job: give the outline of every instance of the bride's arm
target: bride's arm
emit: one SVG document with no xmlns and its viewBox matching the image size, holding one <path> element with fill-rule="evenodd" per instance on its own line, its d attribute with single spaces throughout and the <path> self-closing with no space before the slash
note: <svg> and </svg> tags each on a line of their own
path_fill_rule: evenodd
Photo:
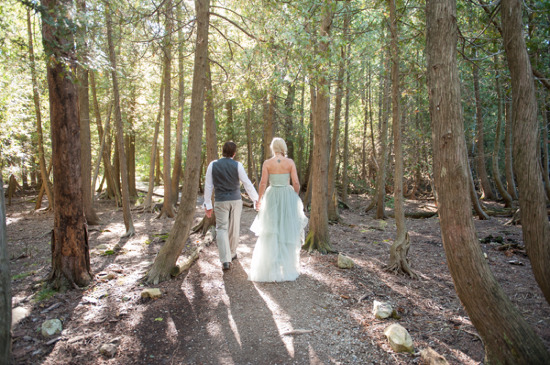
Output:
<svg viewBox="0 0 550 365">
<path fill-rule="evenodd" d="M 291 175 L 292 185 L 296 193 L 299 194 L 300 187 L 299 180 L 296 167 L 294 162 L 291 160 L 290 160 L 292 164 L 291 169 Z"/>
<path fill-rule="evenodd" d="M 257 207 L 259 209 L 261 202 L 262 197 L 264 194 L 267 187 L 267 185 L 269 178 L 269 174 L 267 166 L 267 161 L 264 161 L 262 168 L 262 172 L 261 179 L 259 186 L 259 195 Z"/>
</svg>

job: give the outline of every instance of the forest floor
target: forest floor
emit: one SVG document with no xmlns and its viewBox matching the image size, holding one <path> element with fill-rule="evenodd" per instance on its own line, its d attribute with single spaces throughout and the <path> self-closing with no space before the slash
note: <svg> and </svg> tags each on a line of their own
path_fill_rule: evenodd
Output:
<svg viewBox="0 0 550 365">
<path fill-rule="evenodd" d="M 8 251 L 11 257 L 11 267 L 14 316 L 12 353 L 14 364 L 420 364 L 420 349 L 431 347 L 453 364 L 481 364 L 485 353 L 482 342 L 457 297 L 446 263 L 437 216 L 427 219 L 406 219 L 411 240 L 410 261 L 421 279 L 415 280 L 387 273 L 384 269 L 395 232 L 394 219 L 379 221 L 363 211 L 369 200 L 364 196 L 352 196 L 350 210 L 341 210 L 342 223 L 329 226 L 333 247 L 353 259 L 355 267 L 351 269 L 338 269 L 336 254 L 301 253 L 301 275 L 295 282 L 275 283 L 254 283 L 246 280 L 256 239 L 248 228 L 257 213 L 248 207 L 243 210 L 238 258 L 229 271 L 222 272 L 215 243 L 206 247 L 192 267 L 181 275 L 157 286 L 163 294 L 159 299 L 141 299 L 141 293 L 147 286 L 141 281 L 170 231 L 174 219 L 156 219 L 157 213 L 132 213 L 137 235 L 128 239 L 120 239 L 125 232 L 121 211 L 107 201 L 98 201 L 97 210 L 103 225 L 89 227 L 91 266 L 95 280 L 89 287 L 62 293 L 53 292 L 44 286 L 50 267 L 50 239 L 54 213 L 35 210 L 31 196 L 15 198 L 7 210 Z M 550 309 L 533 277 L 529 260 L 524 253 L 520 226 L 503 226 L 507 218 L 494 217 L 487 221 L 474 220 L 481 247 L 495 276 L 511 300 L 550 350 Z M 415 346 L 415 353 L 394 353 L 385 337 L 384 328 L 397 321 L 410 332 Z M 390 302 L 397 311 L 400 319 L 377 320 L 372 314 L 373 300 Z M 63 325 L 62 334 L 49 338 L 44 338 L 40 331 L 43 321 L 54 318 L 60 319 Z M 433 201 L 408 201 L 406 211 L 435 210 Z M 499 251 L 498 237 L 502 237 L 504 243 L 518 243 L 520 250 Z M 210 236 L 191 235 L 189 244 L 197 245 Z M 113 357 L 102 354 L 99 350 L 106 343 L 113 353 Z M 204 213 L 198 206 L 195 221 L 199 222 Z"/>
</svg>

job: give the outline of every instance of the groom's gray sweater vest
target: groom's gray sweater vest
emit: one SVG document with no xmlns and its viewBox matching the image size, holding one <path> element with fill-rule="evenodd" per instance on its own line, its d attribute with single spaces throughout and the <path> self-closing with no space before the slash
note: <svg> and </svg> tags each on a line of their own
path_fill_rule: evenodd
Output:
<svg viewBox="0 0 550 365">
<path fill-rule="evenodd" d="M 223 158 L 214 162 L 212 166 L 212 173 L 215 196 L 215 200 L 219 202 L 226 201 L 241 200 L 240 187 L 240 182 L 238 174 L 238 162 L 237 162 L 230 158 Z"/>
</svg>

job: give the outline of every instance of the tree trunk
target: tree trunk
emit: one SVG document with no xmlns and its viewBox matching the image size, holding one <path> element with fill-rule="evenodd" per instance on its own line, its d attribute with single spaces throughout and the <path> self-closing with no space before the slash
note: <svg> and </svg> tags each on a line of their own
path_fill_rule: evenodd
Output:
<svg viewBox="0 0 550 365">
<path fill-rule="evenodd" d="M 252 139 L 251 121 L 252 117 L 252 111 L 248 107 L 246 117 L 246 124 L 247 146 L 247 156 L 248 176 L 253 177 L 256 189 L 258 189 L 258 182 L 256 170 L 254 161 Z M 207 130 L 207 136 L 208 134 L 208 128 Z"/>
<path fill-rule="evenodd" d="M 164 96 L 165 100 L 164 105 L 164 137 L 163 160 L 164 201 L 162 210 L 159 216 L 166 215 L 169 219 L 175 216 L 172 203 L 171 186 L 171 126 L 171 70 L 172 52 L 171 35 L 173 26 L 172 13 L 172 0 L 167 0 L 165 7 L 166 26 L 163 50 L 164 58 L 164 81 L 165 87 Z"/>
<path fill-rule="evenodd" d="M 518 200 L 518 197 L 513 168 L 513 164 L 512 147 L 513 143 L 512 120 L 511 105 L 509 101 L 505 101 L 505 143 L 505 171 L 507 186 L 507 190 L 510 195 L 514 200 Z"/>
<path fill-rule="evenodd" d="M 271 153 L 270 146 L 271 142 L 274 137 L 275 133 L 274 118 L 274 102 L 273 89 L 269 94 L 269 102 L 267 97 L 264 102 L 264 118 L 265 122 L 264 129 L 264 144 L 263 142 L 264 150 L 264 159 L 267 159 L 271 157 Z"/>
<path fill-rule="evenodd" d="M 306 191 L 304 197 L 304 207 L 309 207 L 311 202 L 312 186 L 312 169 L 314 150 L 313 146 L 314 144 L 314 122 L 316 106 L 317 94 L 315 86 L 313 84 L 313 77 L 310 80 L 310 132 L 309 150 L 310 150 L 306 171 L 307 185 Z"/>
<path fill-rule="evenodd" d="M 226 103 L 227 118 L 226 120 L 227 140 L 234 141 L 236 140 L 234 121 L 233 112 L 233 103 L 232 99 L 229 99 Z"/>
<path fill-rule="evenodd" d="M 135 93 L 136 91 L 134 86 L 130 86 L 131 90 L 130 92 L 129 109 L 127 120 L 128 129 L 125 137 L 126 159 L 128 175 L 129 193 L 131 201 L 137 200 L 138 196 L 136 184 L 136 166 L 135 143 L 135 134 L 134 125 L 135 113 L 136 97 Z"/>
<path fill-rule="evenodd" d="M 471 203 L 468 199 L 468 166 L 461 105 L 460 87 L 456 57 L 457 49 L 456 0 L 427 0 L 427 52 L 429 97 L 434 157 L 434 177 L 437 194 L 437 202 L 443 243 L 449 268 L 457 293 L 471 320 L 483 340 L 486 352 L 485 364 L 542 364 L 550 362 L 550 357 L 541 341 L 509 300 L 494 277 L 484 257 L 477 239 L 471 213 Z"/>
<path fill-rule="evenodd" d="M 42 184 L 45 190 L 48 200 L 48 210 L 52 210 L 54 198 L 53 198 L 49 183 L 49 175 L 46 170 L 45 154 L 44 149 L 42 126 L 40 103 L 40 98 L 36 73 L 32 30 L 30 9 L 27 9 L 27 24 L 29 47 L 30 67 L 33 91 L 33 98 L 35 110 L 36 121 L 39 162 Z M 37 203 L 35 209 L 40 209 L 42 199 L 36 201 Z"/>
<path fill-rule="evenodd" d="M 519 203 L 522 216 L 528 219 L 522 219 L 522 233 L 527 252 L 531 261 L 533 273 L 546 299 L 550 304 L 550 237 L 550 225 L 546 208 L 546 199 L 542 181 L 539 156 L 540 141 L 538 132 L 537 109 L 537 103 L 531 66 L 523 34 L 521 2 L 517 0 L 501 0 L 501 12 L 503 28 L 503 37 L 508 65 L 510 70 L 512 89 L 512 120 L 514 139 L 513 147 L 514 163 L 514 169 L 517 174 L 519 190 Z"/>
<path fill-rule="evenodd" d="M 91 145 L 90 118 L 89 88 L 88 71 L 83 65 L 77 65 L 77 75 L 78 81 L 77 85 L 78 95 L 78 108 L 80 128 L 81 160 L 82 186 L 82 196 L 85 216 L 88 225 L 99 225 L 101 222 L 95 210 L 93 202 L 93 190 L 96 188 L 91 186 L 92 176 Z M 77 51 L 80 53 L 81 58 L 86 59 L 88 53 L 87 48 L 88 46 L 85 37 L 86 29 L 82 28 L 79 32 L 80 41 L 77 41 Z M 82 15 L 86 13 L 86 4 L 84 0 L 77 0 L 77 7 Z M 82 49 L 78 49 L 79 45 Z"/>
<path fill-rule="evenodd" d="M 339 149 L 339 142 L 340 126 L 344 81 L 346 61 L 346 45 L 342 45 L 340 52 L 339 69 L 336 84 L 336 89 L 334 115 L 331 144 L 328 174 L 328 188 L 327 192 L 328 196 L 328 219 L 331 221 L 339 221 L 340 219 L 338 208 L 338 196 L 336 188 L 336 173 L 337 157 Z M 346 9 L 343 27 L 343 36 L 346 41 L 348 38 L 349 23 L 351 19 L 351 15 L 349 11 L 349 1 L 346 1 Z"/>
<path fill-rule="evenodd" d="M 469 186 L 470 198 L 472 202 L 472 205 L 477 215 L 480 220 L 487 220 L 490 218 L 489 217 L 485 212 L 477 195 L 473 178 L 472 170 L 468 162 L 468 168 Z"/>
<path fill-rule="evenodd" d="M 209 15 L 209 0 L 195 0 L 197 29 L 196 44 L 192 90 L 188 145 L 182 196 L 176 219 L 167 241 L 159 252 L 147 276 L 147 283 L 156 284 L 169 278 L 171 271 L 188 239 L 191 226 L 196 209 L 196 202 L 200 170 L 201 152 L 201 146 L 203 127 L 204 99 L 207 68 Z"/>
<path fill-rule="evenodd" d="M 214 98 L 211 77 L 210 64 L 207 59 L 206 87 L 205 104 L 205 121 L 206 147 L 206 158 L 205 169 L 209 164 L 210 162 L 218 159 L 217 138 L 217 129 L 215 117 L 214 103 L 213 102 Z M 201 221 L 196 226 L 192 228 L 192 232 L 196 233 L 200 231 L 202 236 L 206 235 L 211 227 L 215 227 L 216 221 L 215 211 L 213 209 L 210 219 L 205 214 Z M 214 204 L 215 198 L 215 192 L 213 192 L 212 199 L 212 204 Z M 211 234 L 215 239 L 216 232 L 214 229 Z M 250 134 L 250 129 L 247 125 L 247 135 Z M 251 154 L 249 148 L 249 158 Z"/>
<path fill-rule="evenodd" d="M 379 142 L 381 150 L 379 155 L 378 170 L 376 178 L 376 219 L 386 219 L 385 208 L 385 198 L 386 172 L 388 157 L 388 119 L 389 109 L 388 105 L 389 91 L 389 82 L 387 76 L 383 75 L 381 82 L 383 82 L 382 100 L 382 105 L 380 125 L 380 140 Z"/>
<path fill-rule="evenodd" d="M 484 135 L 484 128 L 480 93 L 479 88 L 479 69 L 476 63 L 472 61 L 473 74 L 474 90 L 476 109 L 476 149 L 475 164 L 477 173 L 480 180 L 481 186 L 483 193 L 483 198 L 490 200 L 495 200 L 495 198 L 491 184 L 489 180 L 486 165 L 485 158 Z M 477 58 L 476 54 L 473 58 Z"/>
<path fill-rule="evenodd" d="M 391 52 L 392 119 L 395 159 L 394 194 L 394 208 L 396 228 L 396 237 L 390 249 L 390 257 L 388 270 L 399 274 L 406 274 L 413 278 L 418 278 L 417 274 L 412 270 L 407 256 L 410 246 L 410 239 L 407 230 L 404 211 L 403 182 L 403 161 L 401 121 L 400 116 L 399 60 L 397 18 L 395 0 L 388 0 L 389 13 L 390 13 L 389 25 L 391 36 L 390 52 Z"/>
<path fill-rule="evenodd" d="M 100 148 L 96 163 L 94 169 L 92 180 L 92 187 L 95 189 L 102 159 L 102 156 L 104 156 L 106 148 L 105 147 L 106 137 L 106 133 L 100 133 Z M 110 103 L 107 119 L 105 123 L 105 130 L 110 130 L 110 117 L 112 106 Z M 105 167 L 105 176 L 107 176 L 107 168 Z M 94 191 L 92 191 L 92 196 L 95 196 Z M 110 177 L 110 172 L 109 175 Z"/>
<path fill-rule="evenodd" d="M 542 130 L 543 135 L 542 158 L 542 163 L 543 167 L 542 169 L 544 180 L 544 184 L 547 200 L 550 200 L 550 173 L 549 156 L 548 149 L 549 145 L 548 132 L 548 126 L 550 123 L 550 101 L 547 95 L 547 100 L 541 104 L 544 108 L 542 122 L 543 125 Z"/>
<path fill-rule="evenodd" d="M 149 169 L 148 192 L 143 205 L 143 209 L 146 211 L 152 211 L 154 207 L 152 197 L 153 199 L 154 186 L 156 185 L 154 180 L 155 178 L 155 166 L 158 161 L 158 143 L 157 143 L 159 132 L 160 126 L 160 122 L 162 115 L 163 106 L 164 86 L 164 79 L 162 79 L 160 87 L 159 108 L 155 124 L 154 135 L 151 146 L 150 163 Z"/>
<path fill-rule="evenodd" d="M 505 202 L 505 207 L 512 207 L 512 198 L 504 186 L 501 179 L 499 167 L 499 148 L 500 150 L 502 123 L 504 114 L 502 93 L 500 83 L 500 75 L 498 70 L 499 66 L 498 58 L 495 54 L 494 58 L 495 70 L 495 85 L 497 93 L 497 101 L 498 105 L 495 137 L 492 160 L 492 164 L 494 180 L 500 195 Z"/>
<path fill-rule="evenodd" d="M 94 109 L 99 137 L 101 145 L 105 140 L 105 146 L 102 151 L 102 156 L 104 167 L 104 176 L 107 183 L 106 184 L 107 195 L 109 199 L 115 199 L 117 206 L 121 206 L 121 198 L 115 183 L 113 168 L 111 164 L 111 142 L 110 121 L 113 104 L 109 102 L 109 108 L 108 108 L 106 125 L 104 130 L 102 126 L 101 117 L 96 89 L 95 76 L 94 72 L 90 72 L 90 84 L 92 92 Z"/>
<path fill-rule="evenodd" d="M 3 181 L 0 175 L 0 262 L 0 346 L 0 363 L 5 364 L 9 364 L 11 355 L 11 318 L 12 310 L 11 287 L 11 280 L 9 256 L 7 250 L 6 221 L 5 198 L 3 187 Z"/>
<path fill-rule="evenodd" d="M 303 185 L 304 179 L 304 155 L 307 150 L 305 145 L 304 136 L 306 131 L 304 123 L 305 119 L 305 107 L 304 109 L 305 101 L 305 76 L 302 82 L 301 92 L 300 107 L 300 120 L 298 136 L 297 140 L 298 144 L 297 153 L 298 154 L 297 161 L 297 169 L 299 180 Z"/>
<path fill-rule="evenodd" d="M 130 208 L 130 202 L 128 178 L 124 142 L 124 136 L 121 111 L 117 72 L 116 57 L 114 50 L 114 45 L 112 37 L 112 31 L 111 10 L 109 4 L 105 9 L 109 55 L 113 88 L 115 116 L 117 135 L 116 141 L 118 149 L 118 158 L 120 169 L 120 174 L 122 178 L 121 190 L 122 194 L 123 216 L 126 232 L 122 237 L 132 237 L 135 233 Z"/>
<path fill-rule="evenodd" d="M 82 192 L 80 130 L 78 114 L 78 93 L 73 81 L 77 78 L 74 73 L 76 62 L 73 45 L 74 39 L 74 30 L 65 24 L 72 24 L 68 18 L 74 10 L 72 1 L 42 0 L 44 8 L 42 24 L 43 44 L 48 63 L 47 68 L 50 109 L 54 187 L 54 226 L 51 239 L 52 261 L 52 269 L 49 280 L 55 288 L 70 286 L 87 286 L 91 280 L 89 250 L 88 245 L 86 223 L 83 209 Z"/>
<path fill-rule="evenodd" d="M 342 195 L 341 199 L 345 204 L 349 204 L 348 194 L 349 184 L 348 170 L 349 162 L 349 120 L 350 98 L 350 76 L 351 74 L 349 70 L 349 60 L 348 58 L 347 66 L 348 72 L 347 70 L 346 87 L 345 95 L 346 101 L 345 107 L 344 126 L 344 142 L 343 161 L 342 184 Z M 348 45 L 348 54 L 350 48 Z"/>
<path fill-rule="evenodd" d="M 318 87 L 315 104 L 315 115 L 313 119 L 314 143 L 313 148 L 311 202 L 310 229 L 302 249 L 310 251 L 316 250 L 324 254 L 333 251 L 328 234 L 328 216 L 327 205 L 328 193 L 327 189 L 328 183 L 328 175 L 329 153 L 330 135 L 329 107 L 330 103 L 328 91 L 328 61 L 325 60 L 324 64 L 318 67 L 319 75 L 317 82 Z M 328 0 L 322 7 L 322 18 L 319 35 L 322 39 L 317 50 L 319 56 L 324 59 L 329 52 L 329 42 L 328 38 L 333 18 L 332 1 Z"/>
<path fill-rule="evenodd" d="M 184 111 L 185 98 L 184 89 L 184 56 L 183 52 L 184 44 L 183 30 L 182 27 L 178 27 L 178 69 L 179 79 L 178 86 L 178 113 L 176 131 L 176 142 L 174 164 L 172 175 L 171 195 L 172 197 L 171 201 L 172 205 L 178 204 L 179 184 L 182 173 L 182 166 L 183 160 L 182 156 L 183 142 L 183 133 Z M 177 15 L 178 21 L 181 21 L 183 17 L 181 9 L 181 2 L 178 2 L 177 7 Z"/>
<path fill-rule="evenodd" d="M 160 148 L 158 148 L 158 141 L 154 141 L 156 144 L 157 142 L 157 149 L 156 147 L 157 153 L 155 161 L 156 166 L 155 181 L 155 186 L 159 186 L 161 183 L 161 179 L 163 179 L 161 167 L 160 158 Z"/>
<path fill-rule="evenodd" d="M 295 85 L 292 83 L 288 83 L 287 96 L 284 103 L 284 133 L 288 151 L 287 156 L 291 159 L 295 160 L 295 155 L 294 151 L 295 149 L 294 144 L 295 134 L 296 136 L 293 120 L 294 107 L 295 95 Z"/>
</svg>

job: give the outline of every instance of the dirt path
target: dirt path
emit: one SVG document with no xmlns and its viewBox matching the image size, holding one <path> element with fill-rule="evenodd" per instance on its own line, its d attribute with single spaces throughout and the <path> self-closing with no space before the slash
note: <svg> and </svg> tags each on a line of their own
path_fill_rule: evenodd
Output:
<svg viewBox="0 0 550 365">
<path fill-rule="evenodd" d="M 172 224 L 172 220 L 157 220 L 154 214 L 133 214 L 137 235 L 127 240 L 118 239 L 124 233 L 121 212 L 114 212 L 110 202 L 99 202 L 99 212 L 105 224 L 90 231 L 92 269 L 98 280 L 86 290 L 61 293 L 40 301 L 36 298 L 45 292 L 40 285 L 49 268 L 49 232 L 52 222 L 51 213 L 31 213 L 32 203 L 21 200 L 8 209 L 8 233 L 14 291 L 14 307 L 27 309 L 29 313 L 14 326 L 14 359 L 16 364 L 413 364 L 421 362 L 417 351 L 430 345 L 452 364 L 480 364 L 484 354 L 481 342 L 456 296 L 446 265 L 437 218 L 407 221 L 412 243 L 410 258 L 422 280 L 416 281 L 388 274 L 382 269 L 388 258 L 388 249 L 395 232 L 394 220 L 379 222 L 361 212 L 367 200 L 354 196 L 353 209 L 342 212 L 343 224 L 329 226 L 334 248 L 345 253 L 355 261 L 356 267 L 350 270 L 337 269 L 335 255 L 301 254 L 302 275 L 295 282 L 275 283 L 253 283 L 246 280 L 255 238 L 248 229 L 255 215 L 253 210 L 244 208 L 238 257 L 230 271 L 222 272 L 214 243 L 206 247 L 190 270 L 177 278 L 159 285 L 163 295 L 155 300 L 140 298 L 144 287 L 140 280 L 152 262 Z M 550 310 L 532 276 L 528 259 L 520 253 L 497 251 L 498 243 L 488 241 L 482 247 L 496 276 L 512 300 L 549 346 L 550 342 Z M 397 354 L 392 351 L 383 334 L 384 328 L 396 321 L 409 330 L 417 350 L 412 354 Z M 504 218 L 494 218 L 487 222 L 476 221 L 479 237 L 502 236 L 505 242 L 521 242 L 520 227 L 503 227 Z M 390 302 L 397 310 L 402 319 L 376 320 L 371 313 L 374 299 Z M 44 338 L 39 332 L 42 321 L 51 318 L 61 319 L 64 327 L 62 334 L 52 338 Z M 99 347 L 110 343 L 117 350 L 113 358 L 100 354 Z M 429 208 L 429 202 L 408 202 L 408 208 Z M 201 237 L 191 236 L 191 245 L 200 243 Z M 117 245 L 121 251 L 109 253 Z M 515 259 L 523 265 L 509 264 Z M 198 209 L 196 220 L 202 215 Z"/>
</svg>

